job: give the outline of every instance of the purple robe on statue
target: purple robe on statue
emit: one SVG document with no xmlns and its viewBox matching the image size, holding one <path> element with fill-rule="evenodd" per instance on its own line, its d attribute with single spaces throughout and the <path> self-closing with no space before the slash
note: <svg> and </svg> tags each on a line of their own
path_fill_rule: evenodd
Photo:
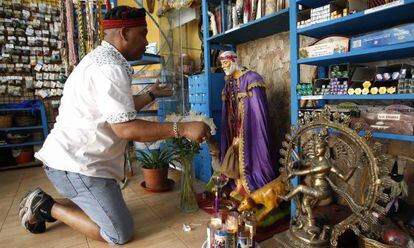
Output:
<svg viewBox="0 0 414 248">
<path fill-rule="evenodd" d="M 251 71 L 245 71 L 238 80 L 232 80 L 226 83 L 222 93 L 223 99 L 222 111 L 221 140 L 221 155 L 220 162 L 222 164 L 227 151 L 232 144 L 235 137 L 239 139 L 238 151 L 237 153 L 241 180 L 244 188 L 248 194 L 255 191 L 276 178 L 278 170 L 275 163 L 275 154 L 272 150 L 273 146 L 270 130 L 268 108 L 265 85 L 263 78 L 258 73 Z"/>
</svg>

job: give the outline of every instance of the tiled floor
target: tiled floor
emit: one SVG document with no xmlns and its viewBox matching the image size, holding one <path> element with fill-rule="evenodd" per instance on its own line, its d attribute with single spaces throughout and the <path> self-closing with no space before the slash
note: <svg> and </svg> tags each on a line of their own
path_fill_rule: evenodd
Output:
<svg viewBox="0 0 414 248">
<path fill-rule="evenodd" d="M 204 240 L 206 233 L 205 224 L 209 217 L 206 213 L 200 210 L 192 214 L 183 214 L 178 210 L 179 194 L 179 179 L 180 173 L 176 171 L 170 171 L 170 178 L 174 179 L 176 183 L 173 191 L 166 193 L 149 193 L 142 189 L 140 184 L 143 180 L 141 173 L 130 179 L 128 185 L 123 191 L 124 197 L 131 212 L 134 217 L 135 227 L 135 233 L 134 240 L 122 247 L 155 248 L 182 248 L 189 247 L 200 248 Z M 94 241 L 81 235 L 59 222 L 48 224 L 46 233 L 34 235 L 27 232 L 20 225 L 17 213 L 19 201 L 26 191 L 35 187 L 40 187 L 55 197 L 59 196 L 45 175 L 42 168 L 35 168 L 0 172 L 0 247 L 34 247 L 38 248 L 49 247 L 59 247 L 88 248 L 109 247 L 105 243 Z M 193 229 L 190 233 L 182 231 L 183 222 L 193 224 Z M 272 240 L 261 242 L 261 247 L 266 248 L 275 247 Z"/>
</svg>

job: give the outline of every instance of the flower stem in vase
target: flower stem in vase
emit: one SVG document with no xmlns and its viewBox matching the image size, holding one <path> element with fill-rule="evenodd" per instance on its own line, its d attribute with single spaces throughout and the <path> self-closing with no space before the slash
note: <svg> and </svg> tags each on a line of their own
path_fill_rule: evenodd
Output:
<svg viewBox="0 0 414 248">
<path fill-rule="evenodd" d="M 194 175 L 193 156 L 187 156 L 180 159 L 182 166 L 181 188 L 180 203 L 180 208 L 181 212 L 189 213 L 197 211 L 199 207 L 198 206 L 195 193 L 194 186 Z"/>
</svg>

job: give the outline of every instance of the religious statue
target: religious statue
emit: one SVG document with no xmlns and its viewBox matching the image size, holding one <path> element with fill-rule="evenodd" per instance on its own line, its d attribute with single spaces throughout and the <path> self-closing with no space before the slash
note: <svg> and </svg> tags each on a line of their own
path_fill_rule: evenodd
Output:
<svg viewBox="0 0 414 248">
<path fill-rule="evenodd" d="M 231 51 L 225 51 L 219 57 L 223 69 L 226 75 L 226 83 L 222 93 L 222 112 L 220 162 L 219 172 L 234 180 L 236 185 L 235 189 L 231 192 L 230 196 L 239 199 L 257 190 L 278 177 L 278 170 L 274 160 L 275 152 L 270 151 L 273 145 L 270 133 L 270 127 L 266 94 L 266 87 L 263 78 L 256 72 L 242 69 L 238 64 L 237 55 Z"/>
<path fill-rule="evenodd" d="M 381 204 L 390 200 L 388 195 L 383 190 L 394 184 L 389 177 L 386 165 L 386 156 L 382 153 L 380 144 L 372 139 L 372 135 L 368 130 L 362 138 L 359 134 L 361 127 L 350 128 L 351 118 L 337 113 L 332 113 L 328 107 L 320 111 L 307 114 L 297 121 L 297 126 L 293 125 L 285 137 L 280 152 L 281 157 L 280 162 L 282 166 L 281 171 L 288 179 L 298 176 L 297 180 L 293 182 L 286 181 L 289 193 L 279 195 L 279 199 L 290 200 L 294 203 L 294 213 L 292 217 L 289 230 L 274 236 L 277 247 L 288 248 L 308 248 L 337 247 L 339 238 L 346 230 L 352 230 L 357 236 L 364 237 L 371 235 L 378 224 L 380 216 L 385 216 L 385 209 Z M 347 209 L 343 219 L 333 216 L 329 211 L 336 208 Z M 328 211 L 325 215 L 322 211 Z"/>
<path fill-rule="evenodd" d="M 310 176 L 310 185 L 300 185 L 286 195 L 284 196 L 280 196 L 280 198 L 286 201 L 290 200 L 293 197 L 298 194 L 302 194 L 303 195 L 301 203 L 304 212 L 306 213 L 307 217 L 306 223 L 302 223 L 298 226 L 301 228 L 304 226 L 306 232 L 310 235 L 318 235 L 320 232 L 320 228 L 316 226 L 315 220 L 312 211 L 312 207 L 316 205 L 317 202 L 326 200 L 332 197 L 332 190 L 326 178 L 331 172 L 346 182 L 352 177 L 357 167 L 353 167 L 348 171 L 347 175 L 343 175 L 326 157 L 326 153 L 329 148 L 327 140 L 329 136 L 327 130 L 321 130 L 318 134 L 313 136 L 313 139 L 310 144 L 313 150 L 308 153 L 308 160 L 303 161 L 299 160 L 295 162 L 306 168 L 307 169 L 300 169 L 294 170 L 294 169 L 287 171 L 287 179 L 290 179 L 295 176 Z M 290 168 L 296 167 L 291 165 Z"/>
</svg>

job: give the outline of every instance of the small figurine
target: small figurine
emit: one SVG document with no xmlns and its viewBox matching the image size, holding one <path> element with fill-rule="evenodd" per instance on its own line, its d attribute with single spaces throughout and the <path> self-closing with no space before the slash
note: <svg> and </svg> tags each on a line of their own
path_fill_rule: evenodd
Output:
<svg viewBox="0 0 414 248">
<path fill-rule="evenodd" d="M 244 198 L 240 203 L 238 208 L 238 212 L 250 211 L 259 204 L 263 204 L 264 208 L 259 214 L 255 216 L 256 221 L 259 222 L 263 220 L 272 210 L 278 207 L 281 200 L 279 196 L 284 193 L 286 189 L 286 185 L 282 179 L 283 175 L 282 175 L 277 178 Z"/>
</svg>

